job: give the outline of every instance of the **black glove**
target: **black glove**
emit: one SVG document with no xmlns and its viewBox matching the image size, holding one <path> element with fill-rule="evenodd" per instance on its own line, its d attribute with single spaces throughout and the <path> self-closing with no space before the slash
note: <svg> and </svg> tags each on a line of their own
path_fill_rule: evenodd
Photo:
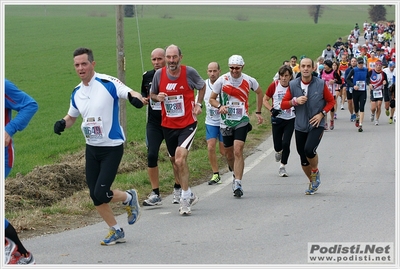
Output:
<svg viewBox="0 0 400 269">
<path fill-rule="evenodd" d="M 270 111 L 272 116 L 274 117 L 278 116 L 281 112 L 281 110 L 278 110 L 274 108 L 273 107 Z"/>
<path fill-rule="evenodd" d="M 130 102 L 134 107 L 138 108 L 142 108 L 143 106 L 143 102 L 137 98 L 136 97 L 132 97 L 130 93 L 128 93 L 128 98 Z"/>
<path fill-rule="evenodd" d="M 58 121 L 54 124 L 54 133 L 59 134 L 57 135 L 61 135 L 61 131 L 62 132 L 65 130 L 66 126 L 66 121 L 63 119 L 62 119 Z"/>
</svg>

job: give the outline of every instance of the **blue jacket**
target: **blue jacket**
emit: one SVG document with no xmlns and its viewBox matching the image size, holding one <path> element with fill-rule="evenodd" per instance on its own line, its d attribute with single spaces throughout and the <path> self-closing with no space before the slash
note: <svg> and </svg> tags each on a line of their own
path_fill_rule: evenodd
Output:
<svg viewBox="0 0 400 269">
<path fill-rule="evenodd" d="M 354 87 L 355 84 L 356 86 L 356 81 L 365 81 L 366 83 L 368 76 L 368 70 L 366 67 L 360 68 L 356 67 L 351 70 L 350 71 L 346 78 L 346 82 L 349 87 Z"/>
</svg>

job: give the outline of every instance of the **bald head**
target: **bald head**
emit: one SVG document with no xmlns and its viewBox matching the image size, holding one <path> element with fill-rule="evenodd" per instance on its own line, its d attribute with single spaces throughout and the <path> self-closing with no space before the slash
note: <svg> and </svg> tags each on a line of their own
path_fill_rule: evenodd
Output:
<svg viewBox="0 0 400 269">
<path fill-rule="evenodd" d="M 179 47 L 175 45 L 171 44 L 173 45 L 170 45 L 166 48 L 165 53 L 166 63 L 168 70 L 174 73 L 178 74 L 180 70 L 180 64 L 182 57 L 181 51 Z"/>
<path fill-rule="evenodd" d="M 215 69 L 220 70 L 220 67 L 218 63 L 216 62 L 210 62 L 208 65 L 208 69 Z"/>
<path fill-rule="evenodd" d="M 217 80 L 220 75 L 220 65 L 216 62 L 210 62 L 208 65 L 207 70 L 207 74 L 212 84 Z"/>
<path fill-rule="evenodd" d="M 153 66 L 155 70 L 159 69 L 165 66 L 165 53 L 164 49 L 160 48 L 157 48 L 153 50 L 151 54 L 151 61 Z"/>
<path fill-rule="evenodd" d="M 167 46 L 165 50 L 167 54 L 173 53 L 174 54 L 178 54 L 176 55 L 181 56 L 181 51 L 179 47 L 176 45 L 172 44 L 168 46 L 168 48 Z"/>
</svg>

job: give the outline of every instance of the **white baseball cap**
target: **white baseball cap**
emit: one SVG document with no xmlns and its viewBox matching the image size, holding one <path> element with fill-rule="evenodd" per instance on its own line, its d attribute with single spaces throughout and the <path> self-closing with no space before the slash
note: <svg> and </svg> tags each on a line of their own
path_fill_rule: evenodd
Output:
<svg viewBox="0 0 400 269">
<path fill-rule="evenodd" d="M 228 63 L 229 64 L 235 64 L 243 66 L 245 64 L 243 59 L 242 56 L 238 55 L 233 55 L 229 58 Z"/>
</svg>

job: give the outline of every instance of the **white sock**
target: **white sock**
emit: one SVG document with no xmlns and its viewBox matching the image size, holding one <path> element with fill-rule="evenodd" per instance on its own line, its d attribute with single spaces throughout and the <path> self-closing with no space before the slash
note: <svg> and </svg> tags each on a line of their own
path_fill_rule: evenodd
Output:
<svg viewBox="0 0 400 269">
<path fill-rule="evenodd" d="M 116 230 L 121 230 L 121 227 L 117 224 L 113 226 L 112 227 Z"/>
<path fill-rule="evenodd" d="M 187 191 L 186 189 L 186 191 L 182 189 L 182 192 L 181 197 L 184 199 L 189 199 L 191 195 L 191 191 L 190 186 Z"/>
<path fill-rule="evenodd" d="M 126 204 L 131 201 L 132 197 L 132 195 L 127 192 L 126 193 L 127 196 L 124 202 L 122 203 L 125 204 Z"/>
</svg>

